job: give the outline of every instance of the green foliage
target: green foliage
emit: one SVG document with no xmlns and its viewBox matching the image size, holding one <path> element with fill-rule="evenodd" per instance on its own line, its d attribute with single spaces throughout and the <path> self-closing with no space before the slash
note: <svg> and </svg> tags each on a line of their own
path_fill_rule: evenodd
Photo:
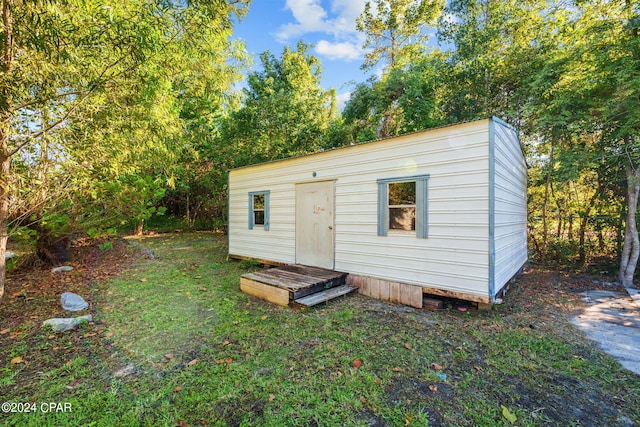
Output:
<svg viewBox="0 0 640 427">
<path fill-rule="evenodd" d="M 446 55 L 434 51 L 406 68 L 391 69 L 378 80 L 372 80 L 367 84 L 360 84 L 353 93 L 343 112 L 345 126 L 350 130 L 352 139 L 359 141 L 373 140 L 379 137 L 393 136 L 425 129 L 448 123 L 448 118 L 443 114 L 446 103 L 443 87 Z"/>
<path fill-rule="evenodd" d="M 365 34 L 366 40 L 363 46 L 365 50 L 365 59 L 362 68 L 368 71 L 382 61 L 386 69 L 404 68 L 411 65 L 415 60 L 421 56 L 428 41 L 428 37 L 425 32 L 426 27 L 435 23 L 442 13 L 445 4 L 443 0 L 376 0 L 366 2 L 364 11 L 356 20 L 357 30 Z"/>
<path fill-rule="evenodd" d="M 41 237 L 55 238 L 90 229 L 103 230 L 124 224 L 140 224 L 154 215 L 162 215 L 166 209 L 157 205 L 169 188 L 174 188 L 185 154 L 193 152 L 192 139 L 196 139 L 203 122 L 212 123 L 233 100 L 227 93 L 240 77 L 245 58 L 240 43 L 229 41 L 234 17 L 241 17 L 246 11 L 248 1 L 170 3 L 159 1 L 87 1 L 80 4 L 61 2 L 28 2 L 19 0 L 7 5 L 3 12 L 13 31 L 12 46 L 2 40 L 2 51 L 20 55 L 19 60 L 6 55 L 0 87 L 1 136 L 7 137 L 7 149 L 0 155 L 14 158 L 8 197 L 10 201 L 9 218 L 17 230 L 27 225 Z"/>
<path fill-rule="evenodd" d="M 244 90 L 245 98 L 243 106 L 222 122 L 218 149 L 222 149 L 232 155 L 226 156 L 218 153 L 217 157 L 225 157 L 229 166 L 239 166 L 304 154 L 323 148 L 323 132 L 327 130 L 335 116 L 335 92 L 325 90 L 320 86 L 321 68 L 319 60 L 308 52 L 310 46 L 299 42 L 295 51 L 286 46 L 279 60 L 268 51 L 260 54 L 263 70 L 248 75 L 248 87 Z"/>
<path fill-rule="evenodd" d="M 188 227 L 193 228 L 198 220 L 205 220 L 209 228 L 224 229 L 226 222 L 226 200 L 227 170 L 235 167 L 309 153 L 320 149 L 344 144 L 342 128 L 334 124 L 337 117 L 335 106 L 335 91 L 323 89 L 320 85 L 321 69 L 319 60 L 309 53 L 310 46 L 299 42 L 296 51 L 286 46 L 279 59 L 268 51 L 260 55 L 262 70 L 249 73 L 241 104 L 231 98 L 231 106 L 236 107 L 226 115 L 205 114 L 208 108 L 193 110 L 196 100 L 181 112 L 189 119 L 189 148 L 181 150 L 181 159 L 175 170 L 175 186 L 169 190 L 163 201 L 171 214 L 185 216 Z"/>
<path fill-rule="evenodd" d="M 335 92 L 320 87 L 321 65 L 305 43 L 285 48 L 279 57 L 265 51 L 260 57 L 261 70 L 250 73 L 242 93 L 233 90 L 249 60 L 240 42 L 231 41 L 234 19 L 243 17 L 249 2 L 86 1 L 79 3 L 14 0 L 4 10 L 13 38 L 0 38 L 2 78 L 0 82 L 0 139 L 3 144 L 0 160 L 11 158 L 11 170 L 0 177 L 0 189 L 8 189 L 10 229 L 34 240 L 46 235 L 53 240 L 89 229 L 94 236 L 113 228 L 139 226 L 166 213 L 184 218 L 184 228 L 225 228 L 226 219 L 227 169 L 495 114 L 520 128 L 530 167 L 529 213 L 532 244 L 541 260 L 558 253 L 571 262 L 589 263 L 588 251 L 609 256 L 621 252 L 626 170 L 637 171 L 640 160 L 640 72 L 640 12 L 636 3 L 595 0 L 574 2 L 459 0 L 449 1 L 371 0 L 356 25 L 365 35 L 365 70 L 382 65 L 382 75 L 356 86 L 341 118 L 336 110 Z M 436 25 L 440 40 L 453 46 L 445 52 L 427 50 L 428 27 Z"/>
</svg>

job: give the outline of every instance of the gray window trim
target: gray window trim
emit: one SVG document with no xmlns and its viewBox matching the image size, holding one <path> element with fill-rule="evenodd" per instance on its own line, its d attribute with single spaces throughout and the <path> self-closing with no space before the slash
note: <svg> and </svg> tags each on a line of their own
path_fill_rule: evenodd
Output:
<svg viewBox="0 0 640 427">
<path fill-rule="evenodd" d="M 387 236 L 389 224 L 388 193 L 388 183 L 416 181 L 416 238 L 428 238 L 428 180 L 430 175 L 426 174 L 424 175 L 417 175 L 402 177 L 381 179 L 377 179 L 378 189 L 378 236 Z"/>
<path fill-rule="evenodd" d="M 265 231 L 269 231 L 270 219 L 270 190 L 264 190 L 262 191 L 256 191 L 248 193 L 248 229 L 253 229 L 256 224 L 254 224 L 254 208 L 253 201 L 255 195 L 264 195 L 265 202 L 264 215 L 264 225 L 263 227 Z"/>
</svg>

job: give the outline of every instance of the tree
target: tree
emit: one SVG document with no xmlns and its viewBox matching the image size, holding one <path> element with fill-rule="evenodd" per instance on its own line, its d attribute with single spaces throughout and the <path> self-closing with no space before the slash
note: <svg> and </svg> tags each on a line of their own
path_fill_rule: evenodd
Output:
<svg viewBox="0 0 640 427">
<path fill-rule="evenodd" d="M 447 114 L 458 121 L 496 115 L 521 129 L 525 129 L 524 109 L 536 94 L 528 84 L 546 62 L 550 52 L 558 46 L 557 33 L 565 21 L 563 10 L 554 8 L 542 0 L 509 0 L 505 1 L 485 0 L 452 0 L 448 5 L 445 13 L 439 22 L 438 31 L 441 41 L 453 44 L 455 48 L 450 59 L 451 69 L 449 84 L 449 102 Z"/>
<path fill-rule="evenodd" d="M 621 256 L 618 281 L 625 286 L 631 286 L 640 251 L 640 243 L 636 226 L 636 214 L 640 184 L 640 101 L 637 95 L 640 91 L 640 39 L 637 32 L 640 27 L 639 6 L 632 2 L 612 2 L 596 0 L 587 2 L 575 2 L 569 25 L 564 26 L 559 33 L 563 38 L 563 43 L 545 65 L 535 83 L 541 94 L 538 103 L 534 104 L 537 126 L 550 135 L 558 135 L 583 141 L 587 135 L 593 141 L 592 148 L 602 154 L 602 162 L 609 169 L 624 168 L 626 179 L 626 217 L 624 245 Z"/>
<path fill-rule="evenodd" d="M 357 30 L 365 34 L 366 40 L 363 47 L 365 51 L 365 60 L 361 68 L 368 70 L 374 68 L 380 61 L 384 61 L 386 69 L 402 68 L 409 65 L 425 50 L 428 39 L 426 32 L 426 27 L 434 24 L 441 14 L 444 7 L 445 2 L 441 0 L 374 0 L 373 5 L 369 0 L 365 5 L 365 10 L 356 20 Z"/>
<path fill-rule="evenodd" d="M 439 89 L 433 86 L 439 75 L 437 67 L 444 64 L 442 60 L 443 55 L 436 51 L 427 53 L 428 34 L 427 27 L 436 23 L 443 10 L 445 2 L 438 0 L 377 0 L 366 3 L 364 12 L 357 18 L 357 29 L 365 34 L 366 38 L 363 48 L 365 52 L 365 60 L 361 68 L 369 71 L 382 61 L 384 67 L 382 75 L 379 79 L 373 77 L 368 84 L 362 84 L 357 87 L 345 109 L 345 124 L 350 127 L 355 139 L 362 140 L 386 137 L 429 127 L 441 123 L 437 101 Z"/>
<path fill-rule="evenodd" d="M 359 84 L 344 109 L 343 116 L 345 124 L 351 131 L 353 140 L 364 141 L 407 133 L 442 125 L 448 122 L 444 114 L 446 80 L 448 65 L 446 61 L 446 55 L 438 52 L 433 52 L 405 68 L 392 69 L 377 79 L 373 79 L 367 84 Z"/>
<path fill-rule="evenodd" d="M 43 174 L 61 169 L 44 167 L 53 157 L 42 154 L 57 151 L 60 159 L 71 165 L 76 159 L 71 156 L 81 151 L 98 155 L 109 151 L 109 143 L 123 143 L 111 146 L 113 151 L 121 154 L 124 166 L 133 141 L 114 136 L 105 145 L 105 140 L 97 137 L 99 125 L 94 122 L 106 110 L 113 108 L 114 93 L 121 100 L 126 98 L 124 90 L 136 87 L 149 89 L 154 88 L 152 74 L 159 75 L 165 54 L 177 40 L 193 43 L 198 40 L 193 30 L 197 27 L 204 33 L 227 31 L 234 14 L 242 15 L 246 1 L 170 3 L 162 1 L 102 1 L 68 2 L 1 0 L 2 34 L 0 38 L 0 173 L 0 299 L 4 292 L 5 265 L 4 256 L 8 235 L 7 230 L 11 216 L 10 201 L 15 199 L 16 186 L 20 179 L 11 168 L 13 158 L 28 172 L 39 166 Z M 40 225 L 51 224 L 51 216 L 43 224 L 41 214 L 49 210 L 39 207 Z M 66 214 L 50 211 L 55 218 L 63 219 Z M 132 91 L 130 98 L 134 100 L 142 95 Z M 68 138 L 74 131 L 76 139 Z M 92 138 L 84 137 L 94 131 Z M 41 155 L 34 159 L 33 152 Z"/>
<path fill-rule="evenodd" d="M 289 47 L 285 47 L 279 59 L 268 51 L 260 54 L 263 70 L 249 74 L 243 105 L 222 122 L 221 132 L 217 149 L 229 154 L 222 157 L 233 160 L 232 166 L 239 166 L 309 153 L 323 148 L 324 141 L 323 134 L 337 116 L 335 90 L 325 90 L 320 86 L 321 68 L 319 60 L 308 53 L 309 45 L 299 42 L 295 51 Z"/>
</svg>

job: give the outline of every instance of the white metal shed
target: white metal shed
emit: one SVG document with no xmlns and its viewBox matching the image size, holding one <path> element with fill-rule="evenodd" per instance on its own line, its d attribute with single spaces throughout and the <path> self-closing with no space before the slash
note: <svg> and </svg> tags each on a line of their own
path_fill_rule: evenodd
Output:
<svg viewBox="0 0 640 427">
<path fill-rule="evenodd" d="M 527 183 L 526 166 L 516 129 L 497 118 L 489 118 L 257 165 L 231 170 L 229 174 L 229 256 L 236 258 L 254 259 L 273 264 L 300 264 L 328 268 L 349 273 L 348 282 L 357 285 L 363 294 L 420 307 L 423 293 L 455 297 L 484 304 L 493 304 L 507 283 L 527 262 Z"/>
</svg>

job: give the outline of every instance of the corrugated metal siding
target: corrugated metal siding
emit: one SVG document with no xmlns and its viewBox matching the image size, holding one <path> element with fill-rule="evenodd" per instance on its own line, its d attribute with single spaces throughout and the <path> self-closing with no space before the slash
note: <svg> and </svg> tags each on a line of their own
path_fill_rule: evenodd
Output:
<svg viewBox="0 0 640 427">
<path fill-rule="evenodd" d="M 525 161 L 516 131 L 498 121 L 494 121 L 494 153 L 495 157 L 494 168 L 494 191 L 495 197 L 494 208 L 495 288 L 495 292 L 499 291 L 527 261 L 527 171 Z"/>
<path fill-rule="evenodd" d="M 335 231 L 336 239 L 335 266 L 336 270 L 384 279 L 478 295 L 488 295 L 488 172 L 489 120 L 481 120 L 306 156 L 234 170 L 230 174 L 229 254 L 289 263 L 295 263 L 295 183 L 336 179 L 336 200 Z M 413 234 L 397 234 L 391 231 L 388 236 L 377 236 L 377 179 L 428 174 L 428 239 L 419 239 Z M 270 231 L 247 229 L 247 192 L 271 190 Z"/>
</svg>

